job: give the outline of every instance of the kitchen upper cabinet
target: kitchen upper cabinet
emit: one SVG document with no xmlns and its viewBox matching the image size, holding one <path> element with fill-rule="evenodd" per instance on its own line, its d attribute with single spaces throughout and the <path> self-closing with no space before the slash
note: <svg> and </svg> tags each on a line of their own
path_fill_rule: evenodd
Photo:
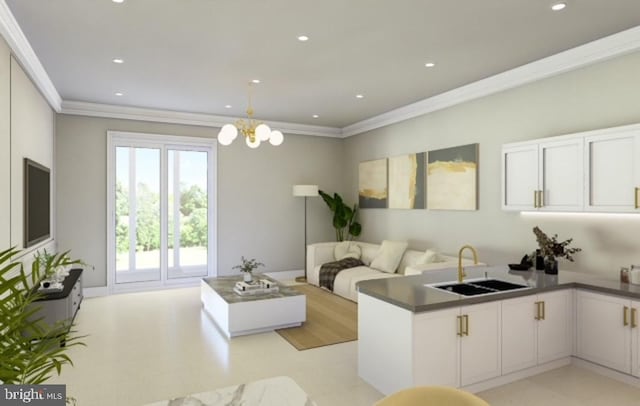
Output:
<svg viewBox="0 0 640 406">
<path fill-rule="evenodd" d="M 640 212 L 640 124 L 515 143 L 502 145 L 502 210 L 535 211 Z"/>
<path fill-rule="evenodd" d="M 637 322 L 631 323 L 631 300 L 624 298 L 582 291 L 576 291 L 576 353 L 577 357 L 629 374 L 631 373 L 632 355 L 632 328 L 636 330 Z"/>
<path fill-rule="evenodd" d="M 514 372 L 548 362 L 571 356 L 573 348 L 573 298 L 571 290 L 553 292 L 502 301 L 502 374 Z"/>
<path fill-rule="evenodd" d="M 583 210 L 584 183 L 583 166 L 583 138 L 579 136 L 571 136 L 525 143 L 511 144 L 503 146 L 502 155 L 503 164 L 502 173 L 502 208 L 506 210 L 576 211 Z"/>
<path fill-rule="evenodd" d="M 640 129 L 617 132 L 613 134 L 599 134 L 585 137 L 585 149 L 586 163 L 585 167 L 588 172 L 588 179 L 585 191 L 585 208 L 589 211 L 600 211 L 619 212 L 640 211 Z"/>
<path fill-rule="evenodd" d="M 503 146 L 502 153 L 502 208 L 506 210 L 533 210 L 537 208 L 538 179 L 538 143 L 531 144 L 521 144 L 510 146 Z"/>
</svg>

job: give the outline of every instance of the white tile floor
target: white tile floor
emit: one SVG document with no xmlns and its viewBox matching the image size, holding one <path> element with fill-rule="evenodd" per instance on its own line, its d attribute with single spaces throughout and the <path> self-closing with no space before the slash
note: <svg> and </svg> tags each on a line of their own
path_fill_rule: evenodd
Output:
<svg viewBox="0 0 640 406">
<path fill-rule="evenodd" d="M 368 406 L 383 396 L 357 376 L 357 342 L 352 342 L 299 352 L 274 332 L 235 338 L 228 342 L 200 310 L 199 287 L 85 299 L 76 321 L 80 334 L 88 334 L 85 340 L 87 347 L 74 347 L 69 351 L 76 367 L 65 367 L 61 376 L 51 382 L 67 384 L 67 393 L 77 398 L 79 406 L 137 405 L 269 377 L 283 375 L 292 377 L 320 406 Z M 566 367 L 478 394 L 494 406 L 511 405 L 640 405 L 640 390 L 576 367 Z"/>
</svg>

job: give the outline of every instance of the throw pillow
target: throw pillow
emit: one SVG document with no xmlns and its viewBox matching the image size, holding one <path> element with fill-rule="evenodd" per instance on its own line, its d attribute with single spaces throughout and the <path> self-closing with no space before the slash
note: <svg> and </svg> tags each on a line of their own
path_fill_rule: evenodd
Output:
<svg viewBox="0 0 640 406">
<path fill-rule="evenodd" d="M 391 273 L 395 273 L 405 251 L 408 246 L 408 242 L 398 241 L 394 241 L 384 240 L 381 245 L 380 249 L 378 253 L 371 263 L 370 267 L 383 272 Z"/>
<path fill-rule="evenodd" d="M 334 256 L 336 260 L 341 260 L 347 258 L 351 258 L 360 259 L 361 255 L 361 250 L 360 246 L 355 243 L 351 241 L 344 241 L 337 244 L 334 249 Z"/>
<path fill-rule="evenodd" d="M 419 265 L 432 263 L 441 262 L 439 254 L 435 251 L 428 249 L 416 260 L 416 265 Z"/>
</svg>

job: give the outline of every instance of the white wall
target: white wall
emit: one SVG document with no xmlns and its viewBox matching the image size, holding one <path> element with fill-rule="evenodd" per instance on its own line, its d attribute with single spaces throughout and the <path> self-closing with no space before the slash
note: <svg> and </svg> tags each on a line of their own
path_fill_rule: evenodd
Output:
<svg viewBox="0 0 640 406">
<path fill-rule="evenodd" d="M 10 225 L 11 221 L 10 204 L 10 187 L 11 182 L 10 171 L 11 164 L 10 157 L 10 72 L 11 61 L 10 51 L 5 41 L 0 36 L 0 250 L 4 250 L 10 246 Z"/>
<path fill-rule="evenodd" d="M 242 255 L 265 262 L 267 271 L 302 269 L 304 260 L 303 199 L 292 197 L 292 185 L 300 183 L 318 184 L 327 191 L 343 193 L 343 160 L 342 140 L 336 139 L 285 134 L 285 142 L 279 147 L 265 145 L 251 151 L 240 138 L 228 147 L 218 146 L 217 188 L 218 198 L 218 255 L 217 268 L 219 275 L 229 274 Z M 106 286 L 106 134 L 108 130 L 202 137 L 215 137 L 217 129 L 136 121 L 62 115 L 58 115 L 56 122 L 56 152 L 57 222 L 56 239 L 60 250 L 71 249 L 73 255 L 95 266 L 95 270 L 86 273 L 84 281 L 86 287 Z M 333 240 L 333 233 L 329 212 L 320 198 L 309 199 L 308 210 L 309 214 L 308 235 L 309 242 Z"/>
<path fill-rule="evenodd" d="M 562 240 L 573 236 L 575 245 L 585 250 L 577 256 L 577 263 L 561 262 L 561 268 L 574 269 L 616 277 L 620 266 L 640 262 L 640 216 L 570 215 L 524 215 L 500 210 L 500 149 L 502 144 L 581 131 L 636 123 L 640 123 L 638 100 L 640 89 L 640 53 L 636 53 L 507 91 L 348 138 L 345 143 L 347 184 L 350 199 L 357 198 L 358 166 L 359 161 L 474 143 L 480 143 L 479 182 L 479 210 L 469 212 L 377 209 L 361 210 L 360 218 L 363 225 L 362 240 L 376 242 L 386 239 L 408 240 L 413 248 L 434 247 L 448 253 L 454 253 L 463 244 L 469 243 L 478 247 L 482 262 L 497 263 L 518 262 L 523 254 L 537 248 L 532 229 L 536 224 L 549 234 L 557 233 Z"/>
<path fill-rule="evenodd" d="M 18 62 L 12 56 L 11 61 L 11 246 L 23 247 L 23 181 L 23 158 L 29 158 L 51 169 L 51 192 L 55 194 L 53 184 L 55 173 L 53 166 L 53 147 L 54 115 L 53 111 L 26 74 Z M 53 195 L 51 199 L 52 237 L 53 235 L 53 208 L 54 200 Z"/>
</svg>

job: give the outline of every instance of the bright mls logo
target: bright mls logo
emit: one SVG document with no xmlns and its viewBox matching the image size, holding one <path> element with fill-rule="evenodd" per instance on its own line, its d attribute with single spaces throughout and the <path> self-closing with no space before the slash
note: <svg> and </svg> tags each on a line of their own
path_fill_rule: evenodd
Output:
<svg viewBox="0 0 640 406">
<path fill-rule="evenodd" d="M 64 406 L 66 397 L 66 389 L 65 385 L 0 385 L 0 406 L 20 406 L 24 405 L 37 406 Z"/>
</svg>

